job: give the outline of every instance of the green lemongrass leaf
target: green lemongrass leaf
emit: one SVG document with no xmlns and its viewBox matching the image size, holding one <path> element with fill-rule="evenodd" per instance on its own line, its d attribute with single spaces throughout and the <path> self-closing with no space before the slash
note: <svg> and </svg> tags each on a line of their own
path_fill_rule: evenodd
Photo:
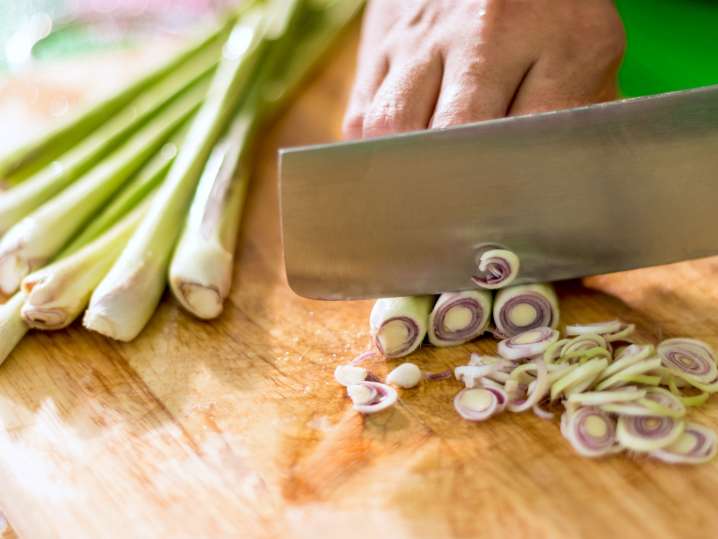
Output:
<svg viewBox="0 0 718 539">
<path fill-rule="evenodd" d="M 192 115 L 200 105 L 205 92 L 204 85 L 198 85 L 182 95 L 173 102 L 138 133 L 107 159 L 62 193 L 39 208 L 11 229 L 0 241 L 0 289 L 7 294 L 14 293 L 26 275 L 44 265 L 55 256 L 72 237 L 119 189 L 127 179 L 132 177 Z"/>
<path fill-rule="evenodd" d="M 218 52 L 210 50 L 201 54 L 144 94 L 119 114 L 111 119 L 72 150 L 18 186 L 8 191 L 0 193 L 0 234 L 7 230 L 56 195 L 98 164 L 119 145 L 160 114 L 179 96 L 204 83 L 216 67 L 218 60 Z"/>
<path fill-rule="evenodd" d="M 233 17 L 229 17 L 224 23 L 159 66 L 98 103 L 91 105 L 59 126 L 14 150 L 10 154 L 0 158 L 0 184 L 13 185 L 25 180 L 63 154 L 139 96 L 149 91 L 163 81 L 172 77 L 175 71 L 181 70 L 182 66 L 198 58 L 206 58 L 206 53 L 218 55 L 220 46 L 231 27 Z"/>
</svg>

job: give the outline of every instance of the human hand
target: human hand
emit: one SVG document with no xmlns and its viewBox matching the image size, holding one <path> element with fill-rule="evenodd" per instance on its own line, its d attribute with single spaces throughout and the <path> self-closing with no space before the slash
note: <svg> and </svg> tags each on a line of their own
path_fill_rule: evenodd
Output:
<svg viewBox="0 0 718 539">
<path fill-rule="evenodd" d="M 625 45 L 623 26 L 612 0 L 371 0 L 366 12 L 359 55 L 359 66 L 343 129 L 346 138 L 372 137 L 390 133 L 428 128 L 438 128 L 500 117 L 567 108 L 615 99 L 617 92 L 617 76 Z"/>
</svg>

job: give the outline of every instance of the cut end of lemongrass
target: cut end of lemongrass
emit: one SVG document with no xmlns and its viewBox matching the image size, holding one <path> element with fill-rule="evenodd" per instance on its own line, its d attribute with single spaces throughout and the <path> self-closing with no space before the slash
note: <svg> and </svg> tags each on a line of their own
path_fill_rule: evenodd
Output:
<svg viewBox="0 0 718 539">
<path fill-rule="evenodd" d="M 27 260 L 20 256 L 15 252 L 10 252 L 4 255 L 0 255 L 0 292 L 6 295 L 10 295 L 16 292 L 19 288 L 23 278 L 32 270 Z"/>
<path fill-rule="evenodd" d="M 176 252 L 170 268 L 170 283 L 174 296 L 187 311 L 202 319 L 212 319 L 217 317 L 222 313 L 224 302 L 230 291 L 233 266 L 233 256 L 220 245 L 197 236 L 189 235 L 184 237 Z M 192 248 L 183 248 L 190 244 Z"/>
<path fill-rule="evenodd" d="M 140 331 L 135 332 L 127 329 L 126 325 L 117 323 L 112 314 L 96 306 L 86 312 L 83 321 L 84 327 L 90 330 L 112 339 L 124 342 L 129 342 L 135 338 Z"/>
<path fill-rule="evenodd" d="M 21 313 L 22 318 L 31 328 L 43 330 L 56 330 L 63 329 L 68 326 L 71 322 L 67 312 L 62 309 L 56 308 L 40 308 L 26 303 L 23 307 Z"/>
<path fill-rule="evenodd" d="M 21 309 L 26 299 L 24 294 L 18 293 L 10 299 L 7 303 L 0 305 L 0 364 L 2 364 L 25 335 L 29 329 L 27 325 L 23 320 L 21 316 Z"/>
<path fill-rule="evenodd" d="M 113 339 L 126 342 L 134 340 L 140 333 L 150 319 L 161 297 L 165 283 L 165 271 L 153 264 L 138 262 L 131 267 L 115 266 L 94 292 L 83 320 L 84 327 Z"/>
<path fill-rule="evenodd" d="M 199 318 L 209 320 L 217 317 L 223 312 L 223 298 L 219 291 L 215 288 L 196 283 L 185 282 L 172 287 L 175 295 L 184 308 Z"/>
</svg>

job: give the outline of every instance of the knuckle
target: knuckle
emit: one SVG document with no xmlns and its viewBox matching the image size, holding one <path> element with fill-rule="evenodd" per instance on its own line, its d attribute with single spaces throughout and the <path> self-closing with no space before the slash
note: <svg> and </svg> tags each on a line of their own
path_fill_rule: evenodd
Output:
<svg viewBox="0 0 718 539">
<path fill-rule="evenodd" d="M 364 122 L 364 114 L 361 112 L 349 112 L 344 118 L 342 125 L 342 134 L 345 139 L 349 139 L 356 138 L 362 134 Z"/>
<path fill-rule="evenodd" d="M 365 136 L 378 136 L 397 131 L 399 128 L 399 122 L 396 114 L 387 109 L 381 108 L 381 109 L 370 112 L 365 118 L 363 129 Z"/>
</svg>

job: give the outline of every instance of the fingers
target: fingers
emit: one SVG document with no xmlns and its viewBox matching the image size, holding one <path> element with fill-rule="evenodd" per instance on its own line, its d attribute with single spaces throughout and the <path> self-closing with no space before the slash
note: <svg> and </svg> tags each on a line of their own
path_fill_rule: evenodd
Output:
<svg viewBox="0 0 718 539">
<path fill-rule="evenodd" d="M 389 70 L 389 61 L 386 55 L 367 56 L 361 59 L 344 120 L 342 130 L 344 138 L 349 140 L 363 137 L 364 118 L 378 90 L 385 78 Z"/>
<path fill-rule="evenodd" d="M 612 100 L 618 96 L 617 73 L 622 59 L 625 42 L 621 33 L 617 32 L 601 42 L 597 40 L 594 44 L 594 48 L 589 50 L 580 57 L 567 57 L 566 53 L 561 54 L 557 51 L 548 51 L 531 69 L 516 95 L 509 114 L 518 115 L 564 109 Z"/>
<path fill-rule="evenodd" d="M 540 61 L 527 76 L 516 95 L 509 114 L 516 115 L 558 110 L 580 106 L 611 100 L 616 98 L 618 91 L 615 75 L 606 73 L 589 76 L 573 72 L 554 65 L 549 61 Z"/>
<path fill-rule="evenodd" d="M 532 59 L 522 55 L 492 59 L 489 54 L 475 54 L 472 58 L 462 54 L 450 54 L 446 61 L 441 90 L 431 124 L 432 128 L 441 128 L 505 116 L 508 111 L 514 95 L 530 65 Z"/>
<path fill-rule="evenodd" d="M 435 104 L 442 76 L 442 62 L 438 52 L 427 57 L 394 63 L 369 106 L 364 112 L 363 127 L 363 137 L 373 137 L 397 132 L 424 129 L 428 126 Z"/>
</svg>

